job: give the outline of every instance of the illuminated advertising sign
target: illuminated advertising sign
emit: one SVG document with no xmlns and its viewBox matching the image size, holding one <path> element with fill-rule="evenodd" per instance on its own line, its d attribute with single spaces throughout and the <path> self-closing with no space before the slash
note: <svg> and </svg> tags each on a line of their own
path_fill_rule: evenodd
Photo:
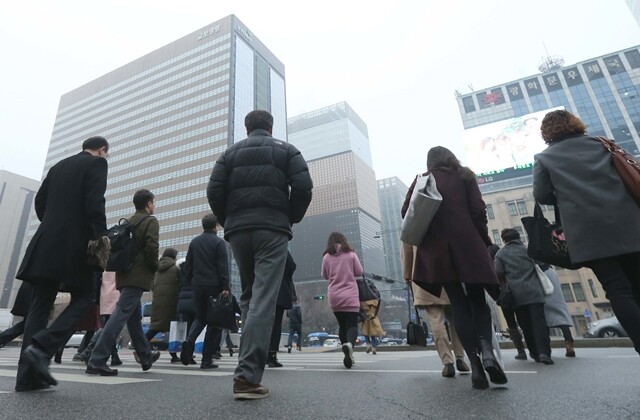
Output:
<svg viewBox="0 0 640 420">
<path fill-rule="evenodd" d="M 468 129 L 463 132 L 463 141 L 467 158 L 465 163 L 485 182 L 517 176 L 520 170 L 531 168 L 534 161 L 534 155 L 544 150 L 547 146 L 540 134 L 541 121 L 548 112 L 565 108 L 558 107 L 492 123 Z"/>
</svg>

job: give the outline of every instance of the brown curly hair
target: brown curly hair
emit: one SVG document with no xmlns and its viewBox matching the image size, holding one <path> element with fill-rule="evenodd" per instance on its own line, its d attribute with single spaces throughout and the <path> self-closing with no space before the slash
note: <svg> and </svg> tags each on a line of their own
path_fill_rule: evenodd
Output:
<svg viewBox="0 0 640 420">
<path fill-rule="evenodd" d="M 542 121 L 540 129 L 542 137 L 547 144 L 570 137 L 578 135 L 584 135 L 586 132 L 586 126 L 580 119 L 568 111 L 562 110 L 556 110 L 546 114 Z"/>
</svg>

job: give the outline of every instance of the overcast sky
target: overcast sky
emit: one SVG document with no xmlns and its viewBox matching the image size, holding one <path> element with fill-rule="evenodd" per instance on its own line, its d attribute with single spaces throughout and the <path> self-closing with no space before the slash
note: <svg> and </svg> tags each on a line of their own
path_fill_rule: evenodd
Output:
<svg viewBox="0 0 640 420">
<path fill-rule="evenodd" d="M 538 73 L 537 65 L 548 49 L 549 54 L 563 56 L 566 65 L 640 44 L 640 29 L 623 0 L 497 0 L 333 1 L 217 1 L 111 0 L 106 2 L 25 0 L 20 2 L 4 1 L 0 7 L 0 49 L 2 56 L 0 71 L 0 168 L 40 180 L 60 96 L 135 59 L 230 14 L 234 14 L 284 63 L 286 72 L 288 117 L 346 100 L 367 124 L 377 179 L 396 175 L 408 184 L 416 173 L 424 171 L 427 149 L 442 144 L 459 154 L 464 162 L 461 134 L 463 130 L 454 93 L 483 89 Z"/>
</svg>

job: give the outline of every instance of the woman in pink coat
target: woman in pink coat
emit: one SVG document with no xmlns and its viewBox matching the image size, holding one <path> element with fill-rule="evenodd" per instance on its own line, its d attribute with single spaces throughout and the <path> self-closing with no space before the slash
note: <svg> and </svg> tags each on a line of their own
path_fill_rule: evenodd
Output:
<svg viewBox="0 0 640 420">
<path fill-rule="evenodd" d="M 339 334 L 344 355 L 343 363 L 346 368 L 350 368 L 354 364 L 353 351 L 358 332 L 357 322 L 360 305 L 358 289 L 355 278 L 363 275 L 363 268 L 356 254 L 344 235 L 339 232 L 332 232 L 329 237 L 326 249 L 323 255 L 322 270 L 322 275 L 328 282 L 328 299 L 332 310 L 339 324 Z"/>
</svg>

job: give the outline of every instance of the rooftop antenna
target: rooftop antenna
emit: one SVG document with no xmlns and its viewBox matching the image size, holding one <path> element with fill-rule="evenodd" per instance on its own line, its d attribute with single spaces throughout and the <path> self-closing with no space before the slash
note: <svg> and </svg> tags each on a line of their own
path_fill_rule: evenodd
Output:
<svg viewBox="0 0 640 420">
<path fill-rule="evenodd" d="M 538 69 L 542 74 L 549 73 L 553 71 L 559 70 L 563 67 L 564 63 L 564 59 L 560 56 L 552 56 L 548 54 L 547 47 L 543 41 L 543 47 L 547 57 L 543 57 L 541 61 L 538 65 Z"/>
</svg>

